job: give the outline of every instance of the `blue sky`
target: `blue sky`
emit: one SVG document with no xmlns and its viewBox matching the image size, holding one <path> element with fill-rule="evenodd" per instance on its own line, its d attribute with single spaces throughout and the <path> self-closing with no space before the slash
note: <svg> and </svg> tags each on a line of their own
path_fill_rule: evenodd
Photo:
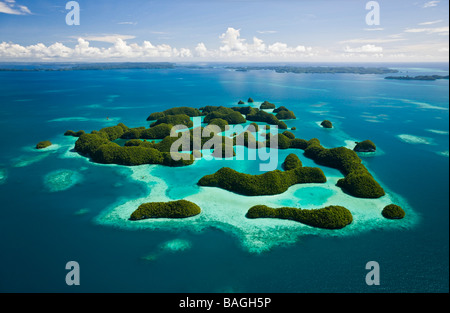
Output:
<svg viewBox="0 0 450 313">
<path fill-rule="evenodd" d="M 204 61 L 250 61 L 349 62 L 448 61 L 449 45 L 449 0 L 434 1 L 422 0 L 378 0 L 380 25 L 368 25 L 365 18 L 372 10 L 366 8 L 367 0 L 159 0 L 147 1 L 79 0 L 80 12 L 80 25 L 66 25 L 66 15 L 70 12 L 65 7 L 68 1 L 34 0 L 0 0 L 0 61 L 173 61 L 177 62 Z"/>
</svg>

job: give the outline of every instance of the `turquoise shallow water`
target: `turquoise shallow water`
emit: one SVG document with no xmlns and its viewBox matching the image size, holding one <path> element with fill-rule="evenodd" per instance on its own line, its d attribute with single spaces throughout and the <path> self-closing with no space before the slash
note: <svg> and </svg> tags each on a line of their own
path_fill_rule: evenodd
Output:
<svg viewBox="0 0 450 313">
<path fill-rule="evenodd" d="M 388 81 L 377 75 L 310 75 L 280 74 L 265 71 L 235 72 L 219 68 L 198 70 L 180 68 L 176 70 L 48 72 L 0 72 L 0 139 L 3 145 L 0 161 L 0 198 L 3 204 L 0 222 L 1 248 L 0 291 L 60 291 L 223 292 L 431 292 L 448 291 L 448 130 L 448 82 Z M 177 199 L 189 197 L 207 201 L 207 195 L 195 184 L 199 178 L 226 166 L 251 174 L 259 173 L 258 162 L 224 160 L 213 162 L 200 161 L 193 166 L 174 170 L 162 167 L 133 170 L 140 175 L 133 180 L 131 168 L 95 165 L 71 152 L 75 139 L 61 136 L 68 129 L 90 131 L 122 122 L 131 127 L 147 125 L 146 117 L 153 112 L 176 106 L 232 105 L 251 96 L 258 102 L 266 100 L 291 108 L 299 119 L 287 122 L 297 137 L 309 139 L 317 136 L 326 147 L 349 145 L 356 140 L 372 139 L 379 148 L 377 154 L 361 156 L 365 164 L 386 189 L 407 204 L 411 218 L 393 226 L 385 222 L 379 225 L 363 210 L 357 211 L 355 224 L 346 232 L 313 232 L 281 223 L 272 228 L 270 239 L 267 234 L 257 235 L 266 240 L 279 240 L 261 253 L 255 253 L 247 246 L 258 242 L 245 229 L 228 225 L 229 221 L 239 223 L 225 200 L 241 205 L 244 200 L 211 191 L 210 202 L 223 201 L 224 205 L 218 207 L 226 218 L 207 228 L 208 220 L 195 222 L 184 228 L 181 224 L 167 224 L 157 229 L 142 227 L 131 229 L 113 221 L 106 223 L 101 219 L 122 205 L 148 195 Z M 281 206 L 312 207 L 321 206 L 338 194 L 336 190 L 307 186 L 290 190 L 284 197 L 266 199 Z M 76 259 L 82 269 L 81 284 L 76 290 L 65 284 L 65 263 Z M 370 287 L 365 284 L 365 263 L 374 260 L 379 262 L 382 271 L 381 286 Z M 415 68 L 426 74 L 449 69 L 445 65 L 399 65 L 402 71 Z M 301 150 L 279 152 L 279 168 L 287 153 L 296 152 L 305 166 L 317 166 L 304 156 Z M 36 151 L 32 148 L 39 141 L 49 139 L 56 145 L 48 151 Z M 325 119 L 332 120 L 336 128 L 327 131 L 316 124 Z M 341 177 L 340 172 L 322 167 L 328 177 Z M 168 187 L 162 190 L 158 179 Z M 367 229 L 358 232 L 359 225 Z M 266 220 L 261 225 L 270 226 Z"/>
</svg>

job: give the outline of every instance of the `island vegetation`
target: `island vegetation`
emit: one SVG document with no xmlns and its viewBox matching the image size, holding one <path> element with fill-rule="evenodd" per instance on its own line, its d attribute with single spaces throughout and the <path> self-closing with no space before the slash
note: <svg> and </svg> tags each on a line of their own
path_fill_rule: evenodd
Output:
<svg viewBox="0 0 450 313">
<path fill-rule="evenodd" d="M 292 153 L 288 155 L 282 165 L 283 169 L 286 171 L 287 171 L 300 167 L 302 167 L 302 163 L 298 156 L 295 154 Z"/>
<path fill-rule="evenodd" d="M 162 123 L 149 128 L 143 127 L 131 128 L 127 128 L 120 137 L 122 139 L 163 139 L 170 135 L 173 126 L 170 124 Z"/>
<path fill-rule="evenodd" d="M 247 121 L 240 112 L 231 108 L 221 106 L 217 107 L 213 106 L 207 106 L 200 109 L 205 116 L 203 120 L 204 123 L 209 123 L 211 120 L 219 118 L 225 120 L 229 124 L 239 124 L 246 123 Z"/>
<path fill-rule="evenodd" d="M 36 149 L 44 149 L 52 145 L 53 144 L 49 141 L 42 141 L 36 144 Z"/>
<path fill-rule="evenodd" d="M 248 128 L 248 131 L 253 132 L 259 132 L 260 128 L 259 130 L 259 125 L 253 122 L 251 123 L 250 124 Z"/>
<path fill-rule="evenodd" d="M 74 150 L 95 162 L 105 164 L 114 164 L 130 166 L 146 164 L 157 164 L 173 167 L 192 165 L 194 160 L 202 157 L 202 152 L 193 146 L 194 131 L 210 134 L 201 138 L 201 145 L 215 137 L 219 139 L 220 145 L 214 145 L 212 156 L 226 158 L 236 156 L 234 146 L 243 145 L 249 148 L 299 149 L 304 151 L 304 156 L 310 158 L 317 164 L 337 169 L 345 176 L 337 181 L 337 186 L 350 195 L 361 198 L 380 198 L 386 193 L 362 163 L 356 152 L 371 152 L 376 150 L 376 146 L 369 140 L 358 142 L 353 150 L 342 147 L 326 149 L 317 138 L 308 140 L 297 138 L 282 120 L 296 118 L 294 113 L 283 106 L 277 107 L 266 100 L 259 108 L 251 106 L 228 107 L 220 106 L 207 106 L 200 108 L 178 107 L 150 114 L 146 120 L 151 122 L 150 127 L 140 127 L 130 128 L 122 123 L 89 133 L 68 130 L 64 135 L 78 137 Z M 223 167 L 216 172 L 202 177 L 196 184 L 203 187 L 216 187 L 245 196 L 257 196 L 283 194 L 293 185 L 308 183 L 325 183 L 327 179 L 322 170 L 316 167 L 304 167 L 298 155 L 291 152 L 281 165 L 282 170 L 272 170 L 259 175 L 242 173 L 228 167 Z M 325 229 L 341 229 L 352 223 L 353 217 L 350 211 L 344 207 L 335 205 L 313 210 L 288 207 L 274 208 L 263 205 L 255 205 L 248 210 L 246 217 L 251 219 L 260 218 L 272 218 L 292 220 L 313 227 Z M 185 200 L 143 203 L 129 216 L 131 221 L 155 218 L 186 218 L 201 214 L 201 209 L 196 204 Z M 209 127 L 215 125 L 223 132 L 229 124 L 245 124 L 248 120 L 252 122 L 247 129 L 241 133 L 234 133 L 231 137 L 221 136 L 216 133 L 207 131 Z M 177 155 L 186 157 L 175 161 L 170 153 L 171 147 L 186 131 L 190 134 L 190 151 L 181 151 L 181 146 Z M 401 207 L 391 204 L 383 209 L 382 216 L 389 219 L 401 219 L 406 215 Z M 269 129 L 269 125 L 277 125 L 283 132 L 261 134 L 265 140 L 257 141 L 254 133 L 260 130 Z M 177 137 L 169 137 L 173 126 L 181 124 L 191 129 L 179 132 Z M 203 116 L 202 126 L 193 129 L 191 118 Z M 270 138 L 277 135 L 278 144 L 272 148 Z M 332 127 L 331 122 L 324 120 L 321 125 L 326 128 Z M 272 114 L 263 110 L 273 109 Z M 254 122 L 260 122 L 268 125 L 259 125 Z M 253 99 L 249 98 L 248 102 L 252 103 Z M 242 100 L 237 104 L 245 104 Z"/>
<path fill-rule="evenodd" d="M 221 118 L 215 118 L 211 120 L 210 119 L 208 126 L 210 125 L 214 125 L 219 127 L 222 131 L 224 131 L 226 130 L 226 126 L 230 125 L 229 124 L 227 121 Z"/>
<path fill-rule="evenodd" d="M 357 152 L 375 152 L 376 150 L 376 145 L 370 140 L 366 140 L 361 142 L 356 142 L 356 145 L 353 150 Z"/>
<path fill-rule="evenodd" d="M 406 75 L 408 76 L 391 76 L 385 77 L 385 79 L 392 80 L 410 80 L 429 81 L 433 81 L 443 79 L 449 80 L 449 75 L 444 76 L 440 75 L 426 75 L 412 76 Z"/>
<path fill-rule="evenodd" d="M 68 136 L 79 137 L 86 132 L 83 130 L 76 132 L 75 132 L 71 130 L 67 130 L 64 134 L 64 136 Z"/>
<path fill-rule="evenodd" d="M 179 201 L 161 202 L 153 202 L 141 204 L 130 216 L 130 220 L 134 221 L 153 218 L 184 218 L 191 217 L 197 215 L 201 213 L 200 207 L 196 204 L 192 202 L 185 200 L 177 200 Z"/>
<path fill-rule="evenodd" d="M 93 162 L 104 164 L 114 164 L 132 166 L 146 164 L 160 164 L 168 166 L 183 166 L 192 164 L 194 160 L 192 156 L 185 160 L 181 159 L 177 161 L 173 160 L 170 154 L 170 144 L 178 138 L 166 137 L 159 143 L 155 144 L 147 141 L 135 140 L 131 143 L 124 146 L 119 145 L 113 141 L 122 137 L 130 129 L 121 122 L 116 126 L 108 127 L 104 128 L 99 131 L 94 131 L 90 134 L 86 133 L 81 135 L 75 143 L 75 151 L 85 156 L 90 157 Z"/>
<path fill-rule="evenodd" d="M 274 109 L 276 108 L 275 104 L 271 103 L 267 101 L 265 101 L 260 105 L 260 109 L 263 110 L 263 109 L 265 110 Z"/>
<path fill-rule="evenodd" d="M 337 185 L 350 194 L 350 195 L 361 198 L 378 198 L 386 195 L 383 189 L 373 177 L 362 163 L 355 151 L 342 147 L 327 149 L 323 147 L 318 139 L 314 138 L 306 142 L 304 155 L 312 159 L 318 164 L 338 169 L 345 175 L 345 178 L 339 180 Z M 300 147 L 305 144 L 302 140 L 299 144 Z"/>
<path fill-rule="evenodd" d="M 265 205 L 257 205 L 250 208 L 245 216 L 252 219 L 257 218 L 272 218 L 292 220 L 314 227 L 326 229 L 341 229 L 352 223 L 353 217 L 350 211 L 344 207 L 340 206 L 330 206 L 323 208 L 310 210 L 294 208 L 290 207 L 272 208 Z"/>
<path fill-rule="evenodd" d="M 321 122 L 321 126 L 324 128 L 331 129 L 329 128 L 333 128 L 332 122 L 328 120 L 325 120 Z"/>
<path fill-rule="evenodd" d="M 241 173 L 227 167 L 222 168 L 214 174 L 207 175 L 201 178 L 198 182 L 199 186 L 217 187 L 240 194 L 248 196 L 273 195 L 284 193 L 291 185 L 306 183 L 326 183 L 326 178 L 322 170 L 318 168 L 302 167 L 300 162 L 295 165 L 291 165 L 293 161 L 289 156 L 288 165 L 288 170 L 282 171 L 279 170 L 269 171 L 259 175 L 253 175 Z"/>
<path fill-rule="evenodd" d="M 251 108 L 251 109 L 248 113 L 244 113 L 242 114 L 246 114 L 246 119 L 250 121 L 257 122 L 262 122 L 266 123 L 270 125 L 276 125 L 281 129 L 287 129 L 287 125 L 282 121 L 281 121 L 274 115 L 256 108 Z"/>
<path fill-rule="evenodd" d="M 381 74 L 398 73 L 398 70 L 381 67 L 351 67 L 339 66 L 335 67 L 325 66 L 263 66 L 240 66 L 236 67 L 230 66 L 229 69 L 244 71 L 257 70 L 271 70 L 280 73 L 312 74 Z"/>
<path fill-rule="evenodd" d="M 404 210 L 399 206 L 394 204 L 390 204 L 383 208 L 382 213 L 383 217 L 387 218 L 388 219 L 403 219 L 405 216 L 406 215 Z"/>
<path fill-rule="evenodd" d="M 189 128 L 193 127 L 193 123 L 188 115 L 184 114 L 176 114 L 174 115 L 166 115 L 159 118 L 154 122 L 150 124 L 150 128 L 151 127 L 161 124 L 180 125 L 184 125 Z"/>
<path fill-rule="evenodd" d="M 284 131 L 282 134 L 286 137 L 290 139 L 295 139 L 295 136 L 292 132 L 288 131 Z"/>
<path fill-rule="evenodd" d="M 132 70 L 141 69 L 147 70 L 150 69 L 175 69 L 175 63 L 161 62 L 113 62 L 109 63 L 105 62 L 99 63 L 81 63 L 79 64 L 58 62 L 58 63 L 36 63 L 20 65 L 8 66 L 4 66 L 0 68 L 0 71 L 24 71 L 28 72 L 43 71 L 70 71 L 93 70 L 113 70 L 134 69 Z"/>
<path fill-rule="evenodd" d="M 150 114 L 148 118 L 147 117 L 147 121 L 156 120 L 157 120 L 166 116 L 171 115 L 175 115 L 184 114 L 190 117 L 192 117 L 201 116 L 202 114 L 198 109 L 189 107 L 176 107 L 164 111 L 162 112 L 157 112 Z"/>
<path fill-rule="evenodd" d="M 221 106 L 206 106 L 199 109 L 184 107 L 174 108 L 148 116 L 150 120 L 156 119 L 148 128 L 144 127 L 130 128 L 122 123 L 96 131 L 81 134 L 75 144 L 75 151 L 98 163 L 126 165 L 159 164 L 167 166 L 184 166 L 192 164 L 195 158 L 201 155 L 200 150 L 194 153 L 193 134 L 197 129 L 189 129 L 190 147 L 186 157 L 176 161 L 171 157 L 170 150 L 174 142 L 182 136 L 184 132 L 179 132 L 177 137 L 170 137 L 170 132 L 173 125 L 181 124 L 192 128 L 191 116 L 204 116 L 203 123 L 208 125 L 199 129 L 202 133 L 208 126 L 216 125 L 223 131 L 227 125 L 244 123 L 248 120 L 262 122 L 272 125 L 278 125 L 280 129 L 287 129 L 286 124 L 278 119 L 275 114 L 266 112 L 257 108 L 246 106 L 229 108 Z M 221 146 L 214 147 L 213 156 L 231 157 L 235 155 L 234 149 L 226 149 L 230 146 L 241 145 L 251 148 L 302 149 L 306 157 L 313 159 L 317 164 L 335 168 L 341 171 L 345 177 L 339 180 L 337 185 L 352 196 L 364 198 L 378 198 L 385 194 L 383 189 L 364 166 L 355 151 L 343 147 L 327 149 L 323 147 L 318 139 L 307 140 L 298 138 L 290 131 L 274 134 L 266 133 L 266 141 L 257 141 L 249 129 L 238 135 L 234 134 L 231 138 L 217 135 L 213 132 L 201 139 L 201 146 L 216 136 Z M 223 168 L 213 174 L 202 177 L 197 184 L 204 186 L 212 186 L 247 195 L 265 195 L 282 193 L 296 183 L 325 183 L 326 179 L 322 171 L 317 168 L 302 167 L 301 161 L 295 155 L 289 155 L 283 164 L 284 172 L 277 170 L 258 175 L 251 175 L 240 173 L 229 168 Z M 116 143 L 116 139 L 129 139 L 123 147 Z M 278 145 L 271 147 L 271 136 L 277 136 Z M 284 107 L 276 108 L 277 114 L 290 111 Z M 251 125 L 261 129 L 269 125 L 257 125 L 254 121 Z M 179 156 L 185 156 L 186 151 L 182 151 L 179 147 Z M 146 141 L 160 139 L 158 143 Z M 359 144 L 364 146 L 369 143 L 366 141 Z"/>
</svg>

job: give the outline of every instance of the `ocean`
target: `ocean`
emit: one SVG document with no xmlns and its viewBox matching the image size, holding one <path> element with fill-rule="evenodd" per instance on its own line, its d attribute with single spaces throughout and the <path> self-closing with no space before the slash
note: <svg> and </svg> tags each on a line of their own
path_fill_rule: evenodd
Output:
<svg viewBox="0 0 450 313">
<path fill-rule="evenodd" d="M 385 75 L 277 73 L 269 70 L 235 71 L 219 64 L 214 66 L 142 70 L 0 72 L 0 199 L 1 203 L 0 234 L 0 292 L 191 292 L 301 293 L 346 292 L 449 292 L 449 80 L 421 81 L 384 80 Z M 320 166 L 330 181 L 324 186 L 311 184 L 294 186 L 279 196 L 245 197 L 212 187 L 200 187 L 195 184 L 202 176 L 213 173 L 225 166 L 250 174 L 259 174 L 258 162 L 246 160 L 200 160 L 188 167 L 174 168 L 152 165 L 133 167 L 95 164 L 73 151 L 76 138 L 62 136 L 66 130 L 96 130 L 122 122 L 129 127 L 148 126 L 148 114 L 179 106 L 202 107 L 208 105 L 236 106 L 239 100 L 246 101 L 250 96 L 257 105 L 266 100 L 294 111 L 298 119 L 285 122 L 298 139 L 319 138 L 324 147 L 354 146 L 355 141 L 370 139 L 378 146 L 375 155 L 360 155 L 364 164 L 388 193 L 385 197 L 374 200 L 356 199 L 343 193 L 334 183 L 343 176 L 339 171 Z M 244 216 L 247 209 L 254 204 L 316 208 L 331 204 L 347 206 L 354 215 L 354 223 L 341 230 L 320 230 L 291 221 L 263 219 L 247 220 Z M 187 199 L 199 204 L 203 211 L 199 216 L 184 220 L 128 221 L 127 216 L 142 202 L 176 200 Z M 400 70 L 399 75 L 448 75 L 448 64 L 388 64 L 384 66 Z M 403 220 L 388 221 L 380 215 L 382 206 L 391 202 L 400 203 L 407 213 Z M 66 264 L 74 260 L 80 265 L 80 286 L 66 285 Z M 380 285 L 366 285 L 366 263 L 376 261 L 380 266 Z M 303 155 L 303 150 L 279 150 L 278 169 L 288 153 L 297 153 L 305 166 L 319 166 Z M 48 139 L 54 144 L 45 150 L 35 150 L 35 144 Z M 333 121 L 334 129 L 324 129 L 317 124 L 326 119 Z"/>
</svg>

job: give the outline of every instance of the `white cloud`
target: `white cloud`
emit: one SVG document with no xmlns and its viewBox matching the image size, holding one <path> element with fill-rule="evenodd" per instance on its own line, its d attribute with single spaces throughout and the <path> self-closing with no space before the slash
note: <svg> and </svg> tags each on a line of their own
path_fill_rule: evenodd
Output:
<svg viewBox="0 0 450 313">
<path fill-rule="evenodd" d="M 78 41 L 78 45 L 75 46 L 74 51 L 73 50 L 74 55 L 83 56 L 90 58 L 96 58 L 100 56 L 102 52 L 99 48 L 91 47 L 89 42 L 79 37 Z"/>
<path fill-rule="evenodd" d="M 258 52 L 259 52 L 263 53 L 266 49 L 266 45 L 264 44 L 263 40 L 259 39 L 256 37 L 254 37 L 253 40 L 253 44 L 250 46 L 251 50 Z"/>
<path fill-rule="evenodd" d="M 197 44 L 197 45 L 195 49 L 196 54 L 201 57 L 205 57 L 207 55 L 208 51 L 204 43 L 201 43 Z"/>
<path fill-rule="evenodd" d="M 226 32 L 222 34 L 219 38 L 222 39 L 223 46 L 220 47 L 220 51 L 225 52 L 243 52 L 247 50 L 247 46 L 245 43 L 245 39 L 241 39 L 240 36 L 240 30 L 237 30 L 233 28 L 228 28 Z"/>
<path fill-rule="evenodd" d="M 402 41 L 406 39 L 400 38 L 400 35 L 392 35 L 393 36 L 388 36 L 388 38 L 367 39 L 352 39 L 339 42 L 341 44 L 375 44 L 388 43 Z"/>
<path fill-rule="evenodd" d="M 111 43 L 115 43 L 118 39 L 124 40 L 133 39 L 137 37 L 130 35 L 123 35 L 113 34 L 111 35 L 92 35 L 88 36 L 78 37 L 76 38 L 80 38 L 84 39 L 88 41 L 95 41 Z M 75 37 L 70 37 L 73 38 Z"/>
<path fill-rule="evenodd" d="M 381 53 L 383 52 L 383 48 L 382 47 L 369 44 L 360 47 L 354 48 L 350 48 L 348 45 L 345 49 L 345 52 L 350 53 Z"/>
<path fill-rule="evenodd" d="M 135 59 L 144 60 L 150 58 L 187 58 L 192 57 L 191 51 L 186 48 L 177 49 L 165 44 L 155 46 L 146 40 L 141 46 L 135 43 L 129 44 L 121 38 L 117 38 L 113 45 L 107 48 L 91 47 L 89 41 L 83 38 L 78 38 L 77 45 L 73 48 L 68 47 L 59 42 L 55 43 L 49 46 L 39 43 L 35 45 L 23 46 L 17 44 L 4 42 L 0 44 L 0 57 L 6 59 L 67 59 L 69 58 L 74 61 L 85 60 L 125 59 Z"/>
<path fill-rule="evenodd" d="M 383 28 L 366 28 L 363 30 L 368 31 L 382 31 L 385 29 Z"/>
<path fill-rule="evenodd" d="M 166 35 L 170 33 L 166 32 L 160 31 L 149 31 L 149 33 L 154 34 L 162 35 Z"/>
<path fill-rule="evenodd" d="M 3 0 L 5 1 L 0 1 L 0 13 L 15 15 L 23 15 L 32 14 L 32 12 L 26 6 L 22 5 L 16 5 L 15 0 Z"/>
<path fill-rule="evenodd" d="M 424 42 L 415 45 L 410 41 L 403 38 L 408 33 L 397 34 L 375 39 L 353 39 L 344 41 L 337 45 L 318 46 L 314 48 L 300 44 L 294 45 L 279 41 L 271 42 L 266 42 L 256 36 L 250 39 L 242 38 L 240 29 L 229 28 L 218 37 L 220 43 L 215 47 L 200 41 L 190 49 L 183 47 L 173 47 L 165 43 L 154 44 L 147 40 L 140 43 L 126 41 L 135 38 L 134 36 L 126 35 L 87 35 L 77 38 L 76 43 L 68 46 L 60 42 L 47 45 L 40 43 L 24 46 L 11 42 L 0 42 L 0 59 L 6 61 L 70 60 L 74 62 L 91 61 L 135 61 L 139 62 L 158 61 L 198 60 L 207 61 L 339 61 L 356 61 L 361 60 L 368 61 L 382 58 L 383 61 L 394 60 L 414 61 L 419 60 L 428 60 L 432 61 L 448 59 L 448 41 Z M 448 33 L 448 28 L 420 28 L 407 30 L 411 33 L 421 33 L 434 32 L 438 34 Z M 106 45 L 96 45 L 97 42 L 106 42 Z"/>
<path fill-rule="evenodd" d="M 448 43 L 444 43 L 438 42 L 434 43 L 428 42 L 427 43 L 405 44 L 405 45 L 393 47 L 389 48 L 389 53 L 391 56 L 396 55 L 403 55 L 405 59 L 411 59 L 425 61 L 431 61 L 436 59 L 436 57 L 443 61 L 445 60 L 448 61 Z"/>
<path fill-rule="evenodd" d="M 120 22 L 116 24 L 123 25 L 137 25 L 137 22 Z"/>
<path fill-rule="evenodd" d="M 29 8 L 23 5 L 18 5 L 19 10 L 24 13 L 27 14 L 32 14 L 32 12 L 28 9 Z"/>
<path fill-rule="evenodd" d="M 264 34 L 273 34 L 278 32 L 274 30 L 266 30 L 264 31 L 257 31 L 257 33 Z"/>
<path fill-rule="evenodd" d="M 292 48 L 285 43 L 277 42 L 267 45 L 261 38 L 253 37 L 252 42 L 247 42 L 247 40 L 241 37 L 240 30 L 231 27 L 219 37 L 222 44 L 218 50 L 208 50 L 203 43 L 197 45 L 195 49 L 196 55 L 200 57 L 205 56 L 213 58 L 228 58 L 240 59 L 244 58 L 251 59 L 255 58 L 268 59 L 275 57 L 290 58 L 296 59 L 310 56 L 312 53 L 312 48 L 301 45 Z"/>
<path fill-rule="evenodd" d="M 417 25 L 431 25 L 443 22 L 443 20 L 435 20 L 437 21 L 432 21 L 420 23 Z"/>
<path fill-rule="evenodd" d="M 449 33 L 449 26 L 444 26 L 446 27 L 425 28 L 418 28 L 406 29 L 405 32 L 408 33 L 424 33 L 431 34 L 448 35 Z"/>
<path fill-rule="evenodd" d="M 426 2 L 423 6 L 423 8 L 435 7 L 441 2 L 439 1 L 428 1 L 430 2 Z"/>
</svg>

